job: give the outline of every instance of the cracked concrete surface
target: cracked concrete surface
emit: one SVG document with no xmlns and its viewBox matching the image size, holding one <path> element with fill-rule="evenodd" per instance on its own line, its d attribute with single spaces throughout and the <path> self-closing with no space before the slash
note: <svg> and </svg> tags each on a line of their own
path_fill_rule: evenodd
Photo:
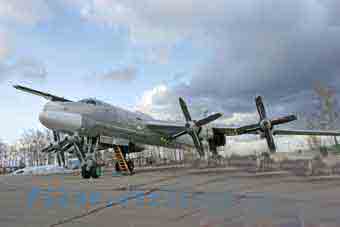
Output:
<svg viewBox="0 0 340 227">
<path fill-rule="evenodd" d="M 72 175 L 36 176 L 0 176 L 0 226 L 137 226 L 207 226 L 301 226 L 340 226 L 339 210 L 340 206 L 340 177 L 314 178 L 298 177 L 288 173 L 258 175 L 237 171 L 193 171 L 186 169 L 177 169 L 158 172 L 143 172 L 130 176 L 113 177 L 108 175 L 96 180 L 84 180 Z"/>
</svg>

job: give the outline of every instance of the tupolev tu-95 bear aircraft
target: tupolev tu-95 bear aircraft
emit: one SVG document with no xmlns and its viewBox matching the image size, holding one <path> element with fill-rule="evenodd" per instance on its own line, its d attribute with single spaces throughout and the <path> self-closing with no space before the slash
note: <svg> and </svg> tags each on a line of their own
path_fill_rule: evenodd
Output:
<svg viewBox="0 0 340 227">
<path fill-rule="evenodd" d="M 122 151 L 124 161 L 126 161 L 128 167 L 132 172 L 133 164 L 130 160 L 124 160 L 127 153 L 139 152 L 143 150 L 143 145 L 153 145 L 174 148 L 195 148 L 201 157 L 204 155 L 204 150 L 203 141 L 207 142 L 210 151 L 217 156 L 217 147 L 224 146 L 226 142 L 226 136 L 234 136 L 244 134 L 257 134 L 266 139 L 270 152 L 274 153 L 277 149 L 272 135 L 312 135 L 339 136 L 340 132 L 332 131 L 290 130 L 275 130 L 274 126 L 287 123 L 298 119 L 295 115 L 292 115 L 268 120 L 261 96 L 256 98 L 256 104 L 260 119 L 258 123 L 237 128 L 224 127 L 224 126 L 209 124 L 222 116 L 222 113 L 216 113 L 199 120 L 193 120 L 186 104 L 182 98 L 179 98 L 179 103 L 186 122 L 173 122 L 156 120 L 145 114 L 137 112 L 132 112 L 106 103 L 95 99 L 85 99 L 78 101 L 72 101 L 67 99 L 19 85 L 13 86 L 19 90 L 43 97 L 48 100 L 39 116 L 39 120 L 44 126 L 53 131 L 55 144 L 45 149 L 46 152 L 56 152 L 59 163 L 65 164 L 65 159 L 64 152 L 72 149 L 74 153 L 79 159 L 81 163 L 82 172 L 82 178 L 98 178 L 97 169 L 97 151 L 102 149 L 119 147 Z M 65 139 L 61 140 L 60 133 L 68 135 Z"/>
</svg>

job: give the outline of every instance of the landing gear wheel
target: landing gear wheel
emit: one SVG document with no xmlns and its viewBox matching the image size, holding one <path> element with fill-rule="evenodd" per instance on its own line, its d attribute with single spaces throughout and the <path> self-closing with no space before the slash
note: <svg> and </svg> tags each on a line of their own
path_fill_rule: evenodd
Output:
<svg viewBox="0 0 340 227">
<path fill-rule="evenodd" d="M 128 160 L 127 163 L 129 169 L 132 174 L 134 169 L 134 164 L 132 160 Z"/>
<path fill-rule="evenodd" d="M 95 165 L 96 166 L 92 166 L 90 170 L 91 177 L 95 179 L 99 178 L 98 172 L 97 171 L 98 167 Z"/>
<path fill-rule="evenodd" d="M 84 179 L 89 179 L 91 176 L 91 172 L 89 171 L 87 171 L 86 167 L 88 166 L 85 165 L 81 167 L 81 174 Z"/>
</svg>

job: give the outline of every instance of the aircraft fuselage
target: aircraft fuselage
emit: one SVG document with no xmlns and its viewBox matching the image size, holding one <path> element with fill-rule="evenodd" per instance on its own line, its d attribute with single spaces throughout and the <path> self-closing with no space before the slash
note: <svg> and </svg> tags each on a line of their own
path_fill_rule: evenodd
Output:
<svg viewBox="0 0 340 227">
<path fill-rule="evenodd" d="M 55 101 L 46 103 L 39 117 L 40 122 L 46 127 L 53 130 L 70 134 L 75 134 L 87 136 L 109 136 L 115 138 L 125 139 L 131 142 L 152 145 L 163 146 L 175 148 L 194 147 L 192 140 L 188 136 L 184 136 L 169 143 L 165 139 L 167 135 L 151 130 L 146 126 L 145 122 L 153 120 L 149 115 L 130 111 L 104 103 L 100 103 L 100 105 L 94 101 L 88 100 L 89 101 L 67 102 L 59 102 Z"/>
</svg>

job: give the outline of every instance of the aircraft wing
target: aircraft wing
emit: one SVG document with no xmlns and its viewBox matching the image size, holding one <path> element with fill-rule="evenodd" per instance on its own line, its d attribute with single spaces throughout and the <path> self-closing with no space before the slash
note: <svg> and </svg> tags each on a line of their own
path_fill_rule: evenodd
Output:
<svg viewBox="0 0 340 227">
<path fill-rule="evenodd" d="M 185 130 L 184 123 L 169 122 L 155 121 L 149 121 L 147 122 L 146 123 L 146 127 L 154 131 L 158 131 L 157 132 L 169 135 L 172 135 L 181 131 Z"/>
<path fill-rule="evenodd" d="M 274 130 L 273 133 L 275 135 L 302 135 L 319 136 L 340 136 L 340 131 L 326 131 L 308 130 Z"/>
<path fill-rule="evenodd" d="M 292 135 L 321 136 L 340 136 L 340 131 L 328 131 L 308 130 L 273 130 L 273 135 Z M 214 131 L 218 133 L 224 134 L 226 136 L 233 136 L 245 134 L 256 134 L 254 135 L 260 134 L 258 130 L 253 130 L 252 127 L 246 126 L 248 127 L 230 128 L 214 128 Z"/>
<path fill-rule="evenodd" d="M 224 134 L 226 136 L 232 136 L 241 135 L 240 130 L 239 132 L 239 128 L 213 128 L 214 132 L 221 134 Z"/>
<path fill-rule="evenodd" d="M 73 102 L 62 97 L 57 96 L 47 93 L 36 90 L 26 87 L 19 85 L 14 85 L 13 87 L 24 92 L 26 92 L 35 95 L 40 96 L 46 99 L 51 101 L 68 102 Z"/>
<path fill-rule="evenodd" d="M 245 134 L 259 134 L 258 129 L 259 131 L 258 124 L 254 124 L 252 125 L 248 125 L 248 126 L 229 128 L 231 127 L 213 127 L 214 132 L 218 133 L 223 134 L 226 136 L 235 136 Z"/>
</svg>

